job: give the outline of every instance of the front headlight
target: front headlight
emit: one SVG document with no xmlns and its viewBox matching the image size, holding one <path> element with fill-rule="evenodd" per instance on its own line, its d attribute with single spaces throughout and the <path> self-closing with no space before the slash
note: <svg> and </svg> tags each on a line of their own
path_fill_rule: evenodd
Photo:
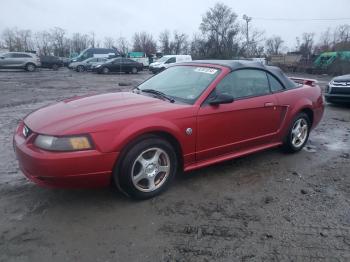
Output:
<svg viewBox="0 0 350 262">
<path fill-rule="evenodd" d="M 96 68 L 101 67 L 101 65 L 97 65 L 95 66 Z"/>
<path fill-rule="evenodd" d="M 91 142 L 89 136 L 84 135 L 70 136 L 59 137 L 44 135 L 38 135 L 34 141 L 34 145 L 42 149 L 52 151 L 76 151 L 92 149 L 93 147 Z"/>
</svg>

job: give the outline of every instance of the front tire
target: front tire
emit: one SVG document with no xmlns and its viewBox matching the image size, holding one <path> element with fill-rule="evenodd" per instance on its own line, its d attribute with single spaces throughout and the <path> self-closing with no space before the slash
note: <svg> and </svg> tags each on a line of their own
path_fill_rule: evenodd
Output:
<svg viewBox="0 0 350 262">
<path fill-rule="evenodd" d="M 299 113 L 294 119 L 284 143 L 283 147 L 286 152 L 294 153 L 298 152 L 304 147 L 307 142 L 309 136 L 311 125 L 311 123 L 309 117 L 304 113 Z"/>
<path fill-rule="evenodd" d="M 85 67 L 81 65 L 80 64 L 77 68 L 77 72 L 84 72 L 85 71 Z"/>
<path fill-rule="evenodd" d="M 35 64 L 31 63 L 29 63 L 25 66 L 25 70 L 29 72 L 33 72 L 37 69 L 36 68 Z"/>
<path fill-rule="evenodd" d="M 149 137 L 138 142 L 129 148 L 122 160 L 120 164 L 120 167 L 116 173 L 117 179 L 122 190 L 129 196 L 136 199 L 148 199 L 160 194 L 170 185 L 177 171 L 177 156 L 171 144 L 165 140 L 157 137 Z"/>
</svg>

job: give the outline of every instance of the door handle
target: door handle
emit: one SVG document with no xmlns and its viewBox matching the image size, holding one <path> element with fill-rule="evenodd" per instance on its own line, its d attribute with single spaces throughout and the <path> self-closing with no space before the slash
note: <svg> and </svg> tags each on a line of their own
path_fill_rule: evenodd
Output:
<svg viewBox="0 0 350 262">
<path fill-rule="evenodd" d="M 272 107 L 276 105 L 272 102 L 267 102 L 263 105 L 266 107 Z"/>
</svg>

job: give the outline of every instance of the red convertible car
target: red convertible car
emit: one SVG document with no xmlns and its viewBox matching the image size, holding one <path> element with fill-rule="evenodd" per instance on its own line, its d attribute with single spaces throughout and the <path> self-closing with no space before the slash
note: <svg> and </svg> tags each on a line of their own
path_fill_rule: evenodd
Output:
<svg viewBox="0 0 350 262">
<path fill-rule="evenodd" d="M 290 152 L 298 152 L 306 143 L 310 132 L 321 120 L 325 108 L 320 88 L 315 81 L 304 79 L 289 79 L 279 68 L 262 65 L 256 62 L 235 60 L 237 61 L 196 61 L 175 65 L 141 84 L 131 92 L 110 93 L 69 99 L 40 109 L 26 117 L 18 126 L 14 136 L 14 146 L 21 170 L 31 180 L 38 184 L 56 187 L 94 187 L 114 184 L 122 191 L 132 197 L 142 199 L 152 197 L 167 189 L 177 172 L 192 170 L 273 147 L 282 146 Z"/>
</svg>

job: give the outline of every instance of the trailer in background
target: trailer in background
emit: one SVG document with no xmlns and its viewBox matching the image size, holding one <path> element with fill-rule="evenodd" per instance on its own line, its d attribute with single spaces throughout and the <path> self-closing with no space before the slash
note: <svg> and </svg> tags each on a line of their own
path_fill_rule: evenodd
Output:
<svg viewBox="0 0 350 262">
<path fill-rule="evenodd" d="M 268 63 L 269 65 L 278 66 L 285 70 L 294 72 L 298 70 L 296 69 L 299 67 L 302 60 L 302 56 L 301 54 L 287 53 L 289 54 L 279 55 L 271 55 L 269 58 Z"/>
</svg>

